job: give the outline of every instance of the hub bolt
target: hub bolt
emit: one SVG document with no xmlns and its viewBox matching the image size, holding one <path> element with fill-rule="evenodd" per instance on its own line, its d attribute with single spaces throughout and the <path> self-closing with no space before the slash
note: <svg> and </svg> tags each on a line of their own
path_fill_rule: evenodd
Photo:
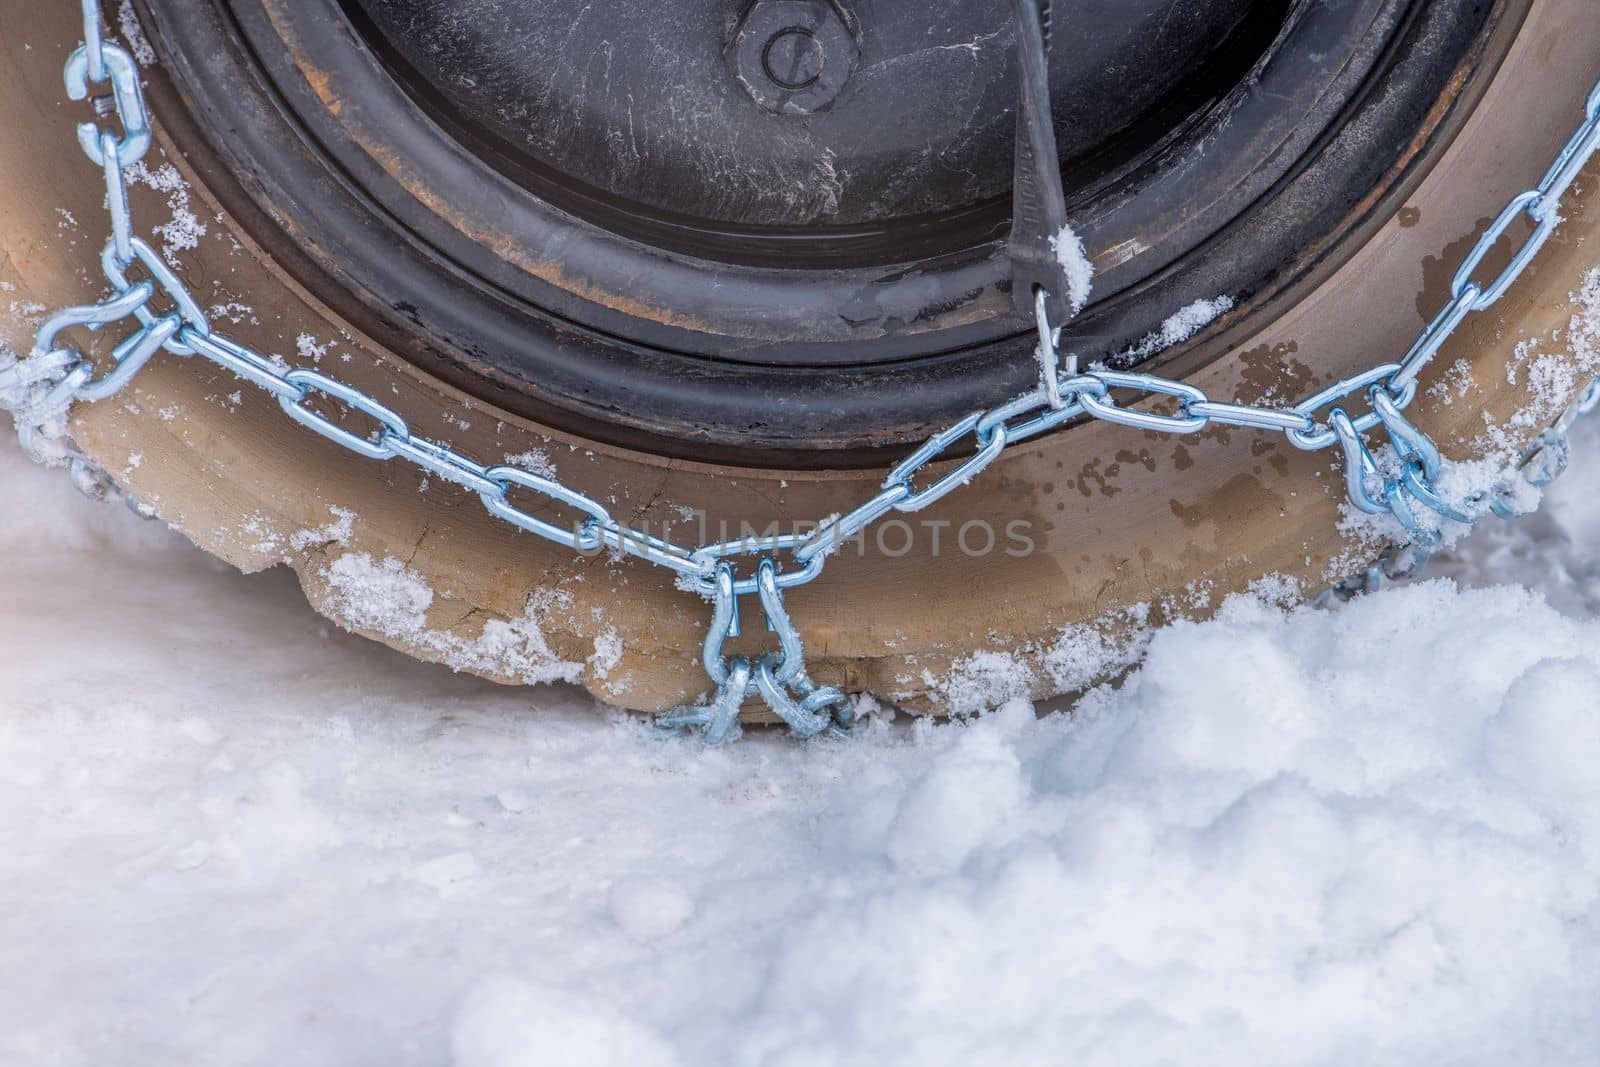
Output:
<svg viewBox="0 0 1600 1067">
<path fill-rule="evenodd" d="M 854 71 L 859 55 L 859 44 L 850 18 L 831 0 L 756 0 L 743 16 L 724 54 L 737 80 L 756 103 L 772 113 L 802 115 L 826 109 L 834 102 Z"/>
</svg>

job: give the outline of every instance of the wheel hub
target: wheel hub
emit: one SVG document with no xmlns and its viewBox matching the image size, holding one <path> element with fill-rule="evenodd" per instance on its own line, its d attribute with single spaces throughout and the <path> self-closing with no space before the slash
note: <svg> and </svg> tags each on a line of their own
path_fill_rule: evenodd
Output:
<svg viewBox="0 0 1600 1067">
<path fill-rule="evenodd" d="M 1009 220 L 1016 75 L 1011 0 L 959 0 L 865 7 L 857 0 L 759 0 L 730 24 L 727 4 L 627 0 L 594 6 L 519 0 L 346 0 L 345 8 L 365 43 L 416 103 L 520 186 L 604 228 L 714 261 L 785 267 L 798 255 L 810 264 L 844 268 L 896 263 L 971 250 L 1003 232 Z M 1241 80 L 1284 24 L 1286 0 L 1125 0 L 1105 10 L 1062 11 L 1064 46 L 1054 52 L 1051 82 L 1066 166 L 1080 187 L 1097 171 L 1132 164 L 1184 118 Z M 1145 129 L 1137 122 L 1164 107 L 1172 114 Z"/>
<path fill-rule="evenodd" d="M 308 285 L 395 350 L 499 405 L 594 436 L 667 453 L 824 465 L 851 464 L 1026 388 L 1034 374 L 1029 326 L 1013 310 L 1006 253 L 1017 79 L 1008 0 L 866 5 L 854 0 L 764 0 L 751 4 L 621 0 L 603 5 L 517 0 L 145 0 L 155 41 L 204 141 L 243 194 L 267 212 L 262 244 L 294 245 Z M 1338 6 L 1273 0 L 1128 0 L 1114 5 L 1058 4 L 1050 81 L 1070 214 L 1096 265 L 1095 304 L 1070 328 L 1066 345 L 1090 358 L 1115 357 L 1191 301 L 1227 294 L 1260 315 L 1295 276 L 1317 268 L 1417 157 L 1420 139 L 1435 132 L 1461 67 L 1496 61 L 1481 48 L 1490 28 L 1525 5 L 1484 0 L 1355 0 Z"/>
</svg>

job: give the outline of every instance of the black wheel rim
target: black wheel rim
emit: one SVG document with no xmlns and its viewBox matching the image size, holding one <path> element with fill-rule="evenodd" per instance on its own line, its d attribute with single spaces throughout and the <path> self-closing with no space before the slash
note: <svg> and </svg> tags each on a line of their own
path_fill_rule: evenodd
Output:
<svg viewBox="0 0 1600 1067">
<path fill-rule="evenodd" d="M 714 198 L 688 182 L 682 159 L 667 159 L 643 178 L 605 177 L 604 136 L 563 158 L 546 122 L 543 154 L 515 150 L 486 117 L 497 105 L 440 87 L 458 52 L 425 50 L 455 5 L 394 0 L 237 0 L 227 5 L 148 0 L 147 19 L 193 133 L 216 162 L 207 184 L 231 184 L 260 211 L 251 230 L 312 288 L 400 353 L 497 404 L 588 436 L 669 454 L 821 466 L 869 462 L 968 411 L 1026 390 L 1035 374 L 1029 325 L 1012 312 L 1003 244 L 1009 204 L 994 175 L 1009 172 L 1009 154 L 964 193 L 942 178 L 871 213 L 872 184 L 907 185 L 905 154 L 840 190 L 838 209 L 785 218 L 781 199 L 716 216 Z M 1377 213 L 1415 182 L 1501 54 L 1526 4 L 1480 0 L 1357 0 L 1341 5 L 1152 1 L 1100 16 L 1104 33 L 1118 17 L 1211 12 L 1203 48 L 1168 62 L 1174 74 L 1157 99 L 1134 101 L 1132 121 L 1090 128 L 1062 106 L 1058 123 L 1072 215 L 1098 267 L 1095 303 L 1069 328 L 1068 345 L 1088 359 L 1116 358 L 1186 303 L 1226 294 L 1240 305 L 1227 322 L 1235 334 L 1279 306 L 1297 283 L 1332 265 Z M 728 65 L 714 91 L 726 108 L 743 99 L 749 129 L 829 128 L 834 138 L 863 138 L 873 111 L 852 127 L 854 76 L 821 112 L 775 115 L 744 93 L 727 53 L 741 10 L 732 3 L 681 29 Z M 949 3 L 917 8 L 932 29 L 966 40 L 976 20 L 993 28 L 984 45 L 998 60 L 978 93 L 995 111 L 973 126 L 994 142 L 1014 83 L 1007 3 Z M 897 45 L 864 4 L 852 17 L 866 70 Z M 566 9 L 550 3 L 471 6 L 534 23 Z M 606 17 L 636 28 L 624 2 Z M 1193 351 L 1160 353 L 1154 359 L 1195 359 Z M 462 37 L 480 49 L 493 33 Z"/>
</svg>

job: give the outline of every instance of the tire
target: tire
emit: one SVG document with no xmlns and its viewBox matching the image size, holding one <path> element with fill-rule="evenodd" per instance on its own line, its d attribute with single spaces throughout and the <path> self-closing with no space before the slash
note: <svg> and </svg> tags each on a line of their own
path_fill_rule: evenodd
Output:
<svg viewBox="0 0 1600 1067">
<path fill-rule="evenodd" d="M 976 482 L 909 519 L 914 527 L 890 526 L 861 553 L 847 545 L 818 580 L 787 595 L 815 679 L 915 707 L 961 711 L 1007 695 L 1044 696 L 1092 683 L 1144 625 L 1203 615 L 1270 574 L 1284 596 L 1309 596 L 1363 567 L 1385 548 L 1381 529 L 1343 521 L 1344 480 L 1332 453 L 1300 453 L 1281 437 L 1217 428 L 1179 439 L 1093 421 L 1011 448 Z M 284 563 L 296 571 L 311 603 L 330 618 L 409 654 L 505 682 L 576 681 L 611 703 L 652 712 L 695 698 L 708 684 L 697 660 L 709 610 L 662 571 L 637 561 L 581 557 L 490 518 L 472 495 L 401 464 L 359 459 L 288 421 L 273 402 L 210 364 L 159 356 L 116 398 L 75 408 L 71 429 L 77 444 L 124 488 L 204 549 L 249 572 Z M 1341 263 L 1302 281 L 1273 322 L 1224 317 L 1175 355 L 1192 382 L 1214 398 L 1291 400 L 1379 362 L 1396 360 L 1445 300 L 1451 271 L 1503 203 L 1536 181 L 1581 117 L 1579 101 L 1600 70 L 1600 26 L 1589 0 L 1538 0 L 1449 144 L 1418 170 L 1404 196 L 1373 205 L 1374 224 L 1353 239 Z M 293 362 L 311 361 L 400 410 L 415 429 L 487 462 L 532 454 L 626 520 L 697 539 L 700 514 L 715 533 L 840 513 L 875 494 L 883 471 L 770 470 L 662 458 L 573 436 L 493 408 L 390 354 L 307 292 L 228 215 L 166 129 L 148 164 L 170 163 L 188 179 L 188 191 L 135 187 L 133 213 L 145 225 L 189 212 L 206 230 L 181 256 L 185 280 L 236 337 Z M 73 10 L 0 3 L 0 85 L 11 112 L 0 133 L 0 279 L 12 287 L 4 340 L 21 352 L 30 345 L 29 309 L 81 303 L 98 291 L 94 264 L 105 231 L 99 172 L 84 160 L 71 130 L 82 109 L 62 97 L 59 67 L 79 35 Z M 1450 458 L 1508 458 L 1562 411 L 1595 355 L 1570 338 L 1574 292 L 1597 259 L 1600 211 L 1592 166 L 1564 205 L 1565 224 L 1540 258 L 1495 309 L 1471 318 L 1428 369 L 1414 413 Z M 759 652 L 769 635 L 750 625 L 734 647 Z"/>
</svg>

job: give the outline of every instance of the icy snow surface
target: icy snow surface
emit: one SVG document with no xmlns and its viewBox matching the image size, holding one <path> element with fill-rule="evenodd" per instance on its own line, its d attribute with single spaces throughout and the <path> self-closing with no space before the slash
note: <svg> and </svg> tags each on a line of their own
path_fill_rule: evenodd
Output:
<svg viewBox="0 0 1600 1067">
<path fill-rule="evenodd" d="M 0 447 L 0 929 L 0 1062 L 8 1067 L 149 1064 L 521 1067 L 574 1065 L 1551 1064 L 1595 1062 L 1600 1051 L 1600 571 L 1600 434 L 1591 426 L 1541 516 L 1483 531 L 1435 579 L 1319 613 L 1235 600 L 1217 620 L 1158 631 L 1130 681 L 1041 720 L 1021 701 L 963 727 L 890 724 L 856 745 L 802 745 L 757 732 L 723 752 L 652 740 L 640 725 L 562 687 L 519 693 L 411 662 L 316 619 L 285 572 L 244 578 L 117 507 L 80 500 L 64 479 Z"/>
</svg>

